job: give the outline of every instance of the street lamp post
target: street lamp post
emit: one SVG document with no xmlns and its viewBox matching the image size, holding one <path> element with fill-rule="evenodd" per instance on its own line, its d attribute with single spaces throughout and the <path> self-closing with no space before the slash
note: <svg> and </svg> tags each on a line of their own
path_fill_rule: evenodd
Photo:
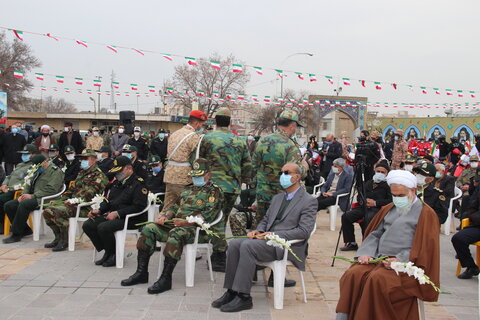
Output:
<svg viewBox="0 0 480 320">
<path fill-rule="evenodd" d="M 96 103 L 95 99 L 94 99 L 91 97 L 89 97 L 91 101 L 92 101 L 94 105 L 94 109 L 95 115 L 97 114 Z"/>
<path fill-rule="evenodd" d="M 298 55 L 302 55 L 313 56 L 313 53 L 303 52 L 299 53 L 295 53 L 288 56 L 282 61 L 281 66 L 283 66 L 283 65 L 286 61 L 287 60 L 291 57 Z M 281 97 L 283 97 L 283 82 L 284 74 L 281 78 Z"/>
</svg>

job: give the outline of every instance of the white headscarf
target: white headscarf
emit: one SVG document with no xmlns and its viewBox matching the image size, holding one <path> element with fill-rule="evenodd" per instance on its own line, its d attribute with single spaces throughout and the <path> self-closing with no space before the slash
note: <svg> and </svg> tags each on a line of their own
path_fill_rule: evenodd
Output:
<svg viewBox="0 0 480 320">
<path fill-rule="evenodd" d="M 389 186 L 392 184 L 396 184 L 405 186 L 408 188 L 415 188 L 417 185 L 417 181 L 415 175 L 414 176 L 411 172 L 404 170 L 391 170 L 387 176 L 387 182 Z"/>
</svg>

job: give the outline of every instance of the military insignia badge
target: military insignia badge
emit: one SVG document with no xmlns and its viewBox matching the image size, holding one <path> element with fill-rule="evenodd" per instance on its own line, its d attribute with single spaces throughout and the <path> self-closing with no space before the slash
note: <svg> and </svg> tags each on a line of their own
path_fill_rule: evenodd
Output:
<svg viewBox="0 0 480 320">
<path fill-rule="evenodd" d="M 146 188 L 142 188 L 142 190 L 141 190 L 143 194 L 148 194 L 148 190 Z"/>
<path fill-rule="evenodd" d="M 425 168 L 423 169 L 427 168 L 427 163 L 425 162 L 422 166 L 422 168 Z"/>
<path fill-rule="evenodd" d="M 204 202 L 200 199 L 199 198 L 196 202 L 196 206 L 201 206 L 203 203 Z"/>
<path fill-rule="evenodd" d="M 213 203 L 215 201 L 215 197 L 211 196 L 208 198 L 208 202 L 210 203 Z"/>
<path fill-rule="evenodd" d="M 114 160 L 113 165 L 116 166 L 117 166 L 117 160 Z"/>
<path fill-rule="evenodd" d="M 440 195 L 439 198 L 441 201 L 445 201 L 446 199 L 447 198 L 443 195 Z"/>
<path fill-rule="evenodd" d="M 198 162 L 195 162 L 193 165 L 193 169 L 196 170 L 200 169 L 198 168 L 200 167 Z"/>
</svg>

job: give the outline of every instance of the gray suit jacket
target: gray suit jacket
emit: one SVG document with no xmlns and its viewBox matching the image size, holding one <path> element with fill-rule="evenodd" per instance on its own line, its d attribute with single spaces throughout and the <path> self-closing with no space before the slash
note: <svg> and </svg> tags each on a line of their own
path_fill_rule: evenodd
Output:
<svg viewBox="0 0 480 320">
<path fill-rule="evenodd" d="M 308 252 L 308 245 L 307 241 L 315 226 L 318 204 L 316 198 L 306 192 L 301 186 L 286 209 L 280 221 L 276 224 L 274 233 L 287 240 L 306 240 L 291 246 L 292 251 L 303 261 L 301 263 L 289 253 L 289 259 L 296 267 L 303 271 L 305 270 L 305 262 Z M 285 193 L 283 192 L 273 197 L 269 208 L 265 216 L 257 227 L 257 231 L 268 232 L 274 222 L 284 197 Z M 277 259 L 282 259 L 284 250 L 277 247 Z"/>
<path fill-rule="evenodd" d="M 353 175 L 354 177 L 353 169 L 348 165 L 340 176 L 338 181 L 336 191 L 332 193 L 335 198 L 338 194 L 349 193 L 353 182 Z M 326 182 L 321 188 L 321 192 L 328 192 L 331 186 L 335 176 L 335 173 L 331 170 L 327 178 Z M 348 195 L 339 199 L 339 205 L 342 211 L 346 212 L 350 208 L 347 208 L 348 204 Z"/>
</svg>

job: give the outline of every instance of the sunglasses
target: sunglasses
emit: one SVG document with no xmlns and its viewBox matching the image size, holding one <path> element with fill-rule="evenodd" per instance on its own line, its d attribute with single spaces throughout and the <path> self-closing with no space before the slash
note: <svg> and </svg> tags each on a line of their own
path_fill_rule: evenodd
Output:
<svg viewBox="0 0 480 320">
<path fill-rule="evenodd" d="M 277 174 L 280 176 L 283 174 L 287 175 L 291 173 L 288 171 L 281 171 Z"/>
</svg>

